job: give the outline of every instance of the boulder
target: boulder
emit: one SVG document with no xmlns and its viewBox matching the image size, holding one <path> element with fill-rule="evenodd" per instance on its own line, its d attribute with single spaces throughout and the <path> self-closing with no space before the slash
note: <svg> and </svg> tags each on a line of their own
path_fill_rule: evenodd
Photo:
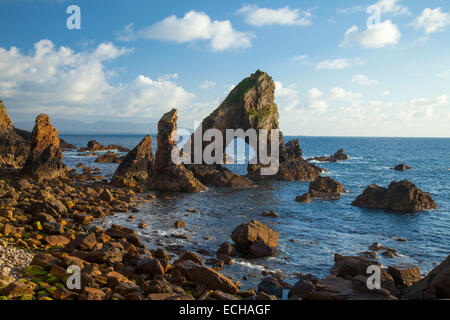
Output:
<svg viewBox="0 0 450 320">
<path fill-rule="evenodd" d="M 395 167 L 394 168 L 395 171 L 404 171 L 409 170 L 412 168 L 410 167 L 405 164 L 400 164 Z"/>
<path fill-rule="evenodd" d="M 92 152 L 101 151 L 112 150 L 116 150 L 119 152 L 127 152 L 131 151 L 129 149 L 119 145 L 111 144 L 107 146 L 102 145 L 101 143 L 95 140 L 90 140 L 88 143 L 86 148 L 82 148 L 77 151 L 80 152 Z"/>
<path fill-rule="evenodd" d="M 2 100 L 0 100 L 0 168 L 21 168 L 25 163 L 28 156 L 29 151 L 29 147 L 25 141 L 21 136 L 17 134 L 10 119 Z"/>
<path fill-rule="evenodd" d="M 336 181 L 330 177 L 324 177 L 320 176 L 310 183 L 308 194 L 313 198 L 327 199 L 340 198 L 342 193 L 344 193 L 344 189 L 342 184 Z"/>
<path fill-rule="evenodd" d="M 404 299 L 420 300 L 443 299 L 450 299 L 450 254 L 445 260 L 434 269 L 424 278 L 417 282 L 407 289 L 405 293 L 402 297 Z"/>
<path fill-rule="evenodd" d="M 437 208 L 436 204 L 429 193 L 424 192 L 418 188 L 411 182 L 407 180 L 403 180 L 399 182 L 394 181 L 386 188 L 375 185 L 370 185 L 353 201 L 352 205 L 365 208 L 370 208 L 390 210 L 402 212 L 410 212 L 424 210 L 429 210 Z"/>
<path fill-rule="evenodd" d="M 295 200 L 296 202 L 303 203 L 311 203 L 311 197 L 309 193 L 305 193 L 305 194 L 297 196 Z"/>
<path fill-rule="evenodd" d="M 186 169 L 182 163 L 175 164 L 172 160 L 172 152 L 177 150 L 177 140 L 176 136 L 177 124 L 177 109 L 173 109 L 162 117 L 158 124 L 157 146 L 158 145 L 153 166 L 153 174 L 151 186 L 157 189 L 165 191 L 186 192 L 199 192 L 207 189 L 199 180 L 195 178 L 192 172 Z"/>
<path fill-rule="evenodd" d="M 156 258 L 145 258 L 141 260 L 139 260 L 137 265 L 135 271 L 138 274 L 160 275 L 164 275 L 165 271 L 160 262 L 161 261 Z"/>
<path fill-rule="evenodd" d="M 284 289 L 283 287 L 277 279 L 273 277 L 267 277 L 269 278 L 265 278 L 259 283 L 258 287 L 258 291 L 260 292 L 264 292 L 270 295 L 273 295 L 280 299 L 284 298 L 283 297 L 283 293 Z"/>
<path fill-rule="evenodd" d="M 235 173 L 219 164 L 205 165 L 207 164 L 195 164 L 193 165 L 185 165 L 186 169 L 190 170 L 199 181 L 205 185 L 211 185 L 217 187 L 235 188 L 238 187 L 249 187 L 253 185 L 253 184 L 249 179 L 245 177 Z"/>
<path fill-rule="evenodd" d="M 108 152 L 98 157 L 95 161 L 97 163 L 114 163 L 118 164 L 122 162 L 122 159 L 119 154 L 112 152 Z"/>
<path fill-rule="evenodd" d="M 220 290 L 226 293 L 235 294 L 239 291 L 238 287 L 234 284 L 232 280 L 226 277 L 214 270 L 208 267 L 201 265 L 195 263 L 189 260 L 174 264 L 175 266 L 181 274 L 189 280 L 194 282 L 200 286 L 205 290 Z"/>
<path fill-rule="evenodd" d="M 313 283 L 311 281 L 304 279 L 306 280 L 301 279 L 303 280 L 299 280 L 289 291 L 288 294 L 288 298 L 299 298 L 304 299 L 308 297 L 313 291 L 315 287 Z"/>
<path fill-rule="evenodd" d="M 262 253 L 269 255 L 273 254 L 273 250 L 278 244 L 278 239 L 279 235 L 278 232 L 274 231 L 262 223 L 256 220 L 253 220 L 248 223 L 241 224 L 232 232 L 231 239 L 235 242 L 239 249 L 247 253 L 252 254 L 260 258 Z"/>
<path fill-rule="evenodd" d="M 106 234 L 112 238 L 116 239 L 120 239 L 124 238 L 129 242 L 134 245 L 139 247 L 143 245 L 142 244 L 140 238 L 133 229 L 131 229 L 121 226 L 117 225 L 113 225 L 108 229 L 106 230 Z"/>
<path fill-rule="evenodd" d="M 152 138 L 148 134 L 134 149 L 127 154 L 115 172 L 111 181 L 111 184 L 119 187 L 135 187 L 140 185 L 146 187 L 150 186 L 150 181 L 152 174 L 153 157 L 152 144 Z"/>
<path fill-rule="evenodd" d="M 419 267 L 415 265 L 404 263 L 406 264 L 401 264 L 390 266 L 388 268 L 388 272 L 393 278 L 396 284 L 400 286 L 408 287 L 419 281 L 422 277 L 420 273 Z"/>
<path fill-rule="evenodd" d="M 30 150 L 27 160 L 23 169 L 23 173 L 32 175 L 40 179 L 50 179 L 65 176 L 66 169 L 62 162 L 63 157 L 58 134 L 58 130 L 51 125 L 49 117 L 45 114 L 41 114 L 36 118 L 34 130 L 33 128 Z"/>
</svg>

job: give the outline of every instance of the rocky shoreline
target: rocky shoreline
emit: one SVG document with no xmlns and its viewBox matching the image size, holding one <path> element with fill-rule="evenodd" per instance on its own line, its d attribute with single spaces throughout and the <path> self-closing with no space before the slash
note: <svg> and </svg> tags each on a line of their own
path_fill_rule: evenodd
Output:
<svg viewBox="0 0 450 320">
<path fill-rule="evenodd" d="M 2 258 L 0 280 L 0 300 L 282 300 L 287 289 L 289 299 L 300 300 L 395 299 L 449 299 L 450 256 L 423 279 L 416 265 L 394 265 L 384 268 L 375 259 L 378 250 L 395 255 L 395 250 L 376 246 L 358 256 L 334 255 L 335 264 L 326 278 L 318 279 L 313 275 L 299 274 L 295 285 L 290 285 L 277 273 L 266 272 L 257 288 L 241 290 L 241 281 L 224 276 L 220 271 L 237 257 L 248 259 L 268 257 L 275 254 L 279 236 L 278 232 L 256 220 L 242 222 L 230 235 L 233 243 L 224 242 L 217 250 L 216 256 L 205 261 L 198 253 L 190 251 L 182 246 L 172 247 L 147 248 L 135 230 L 119 225 L 113 225 L 106 229 L 94 224 L 95 220 L 119 213 L 127 213 L 132 221 L 141 204 L 155 201 L 161 195 L 152 190 L 179 192 L 206 192 L 208 184 L 223 187 L 248 187 L 266 178 L 260 175 L 262 165 L 249 165 L 247 177 L 240 176 L 219 165 L 191 165 L 175 164 L 170 159 L 172 148 L 177 144 L 172 138 L 177 126 L 177 110 L 173 109 L 162 117 L 158 125 L 158 147 L 153 157 L 151 136 L 146 136 L 132 151 L 117 145 L 104 146 L 93 140 L 81 152 L 116 150 L 129 153 L 123 158 L 111 181 L 101 176 L 101 171 L 80 165 L 81 174 L 64 166 L 62 152 L 65 147 L 47 115 L 39 115 L 28 143 L 16 133 L 4 106 L 0 102 L 1 114 L 0 125 L 2 166 L 0 172 L 0 254 Z M 259 71 L 241 82 L 219 108 L 204 120 L 205 128 L 212 128 L 225 121 L 231 129 L 240 126 L 243 118 L 247 127 L 273 130 L 278 128 L 278 113 L 274 98 L 275 85 L 269 75 Z M 339 198 L 345 190 L 343 185 L 333 179 L 320 176 L 322 169 L 303 159 L 299 141 L 295 139 L 285 144 L 281 135 L 280 171 L 274 179 L 286 181 L 311 181 L 310 190 L 300 200 Z M 408 180 L 394 182 L 387 188 L 371 185 L 355 201 L 354 206 L 402 211 L 434 209 L 436 205 L 429 194 L 423 192 Z M 377 266 L 381 269 L 382 289 L 368 290 L 367 283 L 369 266 Z M 66 270 L 76 266 L 80 272 L 81 287 L 69 289 L 67 285 L 70 275 Z M 340 150 L 331 161 L 345 160 L 347 156 Z M 175 227 L 183 227 L 183 221 L 175 221 Z M 189 239 L 186 235 L 174 234 L 171 236 Z M 138 228 L 147 229 L 145 223 L 141 222 Z M 113 162 L 117 155 L 108 154 Z M 275 219 L 276 213 L 267 212 Z"/>
</svg>

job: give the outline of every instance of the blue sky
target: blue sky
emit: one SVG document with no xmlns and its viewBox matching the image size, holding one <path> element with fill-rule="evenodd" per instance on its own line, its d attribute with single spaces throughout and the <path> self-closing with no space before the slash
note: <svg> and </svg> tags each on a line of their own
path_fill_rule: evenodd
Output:
<svg viewBox="0 0 450 320">
<path fill-rule="evenodd" d="M 212 1 L 128 1 L 0 0 L 0 96 L 15 122 L 31 121 L 40 112 L 48 113 L 52 118 L 77 120 L 91 123 L 104 120 L 143 124 L 148 122 L 151 132 L 162 114 L 174 106 L 178 107 L 180 125 L 189 128 L 216 108 L 235 84 L 258 69 L 268 72 L 277 83 L 276 100 L 279 106 L 281 130 L 291 135 L 379 136 L 417 136 L 450 137 L 450 4 L 446 1 L 381 0 L 361 1 Z M 72 3 L 81 8 L 81 30 L 70 30 L 66 28 L 67 8 Z M 380 18 L 369 29 L 367 7 L 375 4 Z"/>
</svg>

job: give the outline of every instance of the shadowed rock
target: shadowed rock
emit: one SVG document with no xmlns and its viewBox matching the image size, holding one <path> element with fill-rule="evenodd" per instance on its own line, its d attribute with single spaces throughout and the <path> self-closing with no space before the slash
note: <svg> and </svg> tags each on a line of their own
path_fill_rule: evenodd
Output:
<svg viewBox="0 0 450 320">
<path fill-rule="evenodd" d="M 152 145 L 152 140 L 151 136 L 147 135 L 134 149 L 127 154 L 115 172 L 110 184 L 120 187 L 126 186 L 131 187 L 135 187 L 140 185 L 146 187 L 150 186 L 150 179 L 152 175 L 153 156 Z"/>
<path fill-rule="evenodd" d="M 63 157 L 58 134 L 58 130 L 51 125 L 49 117 L 44 114 L 40 114 L 36 119 L 36 123 L 32 133 L 32 137 L 30 151 L 25 165 L 23 169 L 23 173 L 32 175 L 40 179 L 51 179 L 62 176 L 65 176 L 66 169 L 62 162 Z"/>
<path fill-rule="evenodd" d="M 243 176 L 237 174 L 218 164 L 212 165 L 185 165 L 186 169 L 187 169 L 193 172 L 194 176 L 204 184 L 207 185 L 212 185 L 216 187 L 249 187 L 253 185 L 251 181 L 247 178 Z"/>
<path fill-rule="evenodd" d="M 119 154 L 112 152 L 108 152 L 98 157 L 95 161 L 97 163 L 121 163 L 123 159 Z"/>
<path fill-rule="evenodd" d="M 24 165 L 28 155 L 28 148 L 25 141 L 21 136 L 16 133 L 12 122 L 9 117 L 7 113 L 6 108 L 0 99 L 0 168 L 20 168 Z"/>
<path fill-rule="evenodd" d="M 330 156 L 322 156 L 318 157 L 310 158 L 307 160 L 309 161 L 313 160 L 321 162 L 337 162 L 341 161 L 348 160 L 349 156 L 345 154 L 343 149 L 339 149 L 334 155 Z"/>
<path fill-rule="evenodd" d="M 397 165 L 394 169 L 396 171 L 403 171 L 410 170 L 411 168 L 411 167 L 405 164 L 401 164 Z"/>
<path fill-rule="evenodd" d="M 88 143 L 86 148 L 81 148 L 77 151 L 80 152 L 90 152 L 101 151 L 112 150 L 116 150 L 120 152 L 127 152 L 131 151 L 129 149 L 119 145 L 111 144 L 106 146 L 95 140 L 90 140 Z"/>
<path fill-rule="evenodd" d="M 365 208 L 383 209 L 404 212 L 410 212 L 424 210 L 429 210 L 437 208 L 436 204 L 429 193 L 424 192 L 418 188 L 411 182 L 407 180 L 403 180 L 399 182 L 394 181 L 386 188 L 375 185 L 370 185 L 353 201 L 352 205 Z"/>
<path fill-rule="evenodd" d="M 173 109 L 162 117 L 158 124 L 157 149 L 153 166 L 153 174 L 151 186 L 160 190 L 180 192 L 198 192 L 207 189 L 201 182 L 194 177 L 193 173 L 185 168 L 183 164 L 175 164 L 172 160 L 172 150 L 177 147 L 176 131 L 177 127 L 177 109 Z"/>
<path fill-rule="evenodd" d="M 233 230 L 231 237 L 232 239 L 240 250 L 246 253 L 250 253 L 252 256 L 259 257 L 269 256 L 273 255 L 273 250 L 277 247 L 279 234 L 262 223 L 256 220 L 253 220 L 248 223 L 241 224 Z"/>
</svg>

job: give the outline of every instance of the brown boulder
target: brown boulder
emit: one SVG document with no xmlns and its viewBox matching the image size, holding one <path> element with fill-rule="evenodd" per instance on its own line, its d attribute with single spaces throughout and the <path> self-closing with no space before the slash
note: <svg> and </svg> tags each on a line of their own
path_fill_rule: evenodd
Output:
<svg viewBox="0 0 450 320">
<path fill-rule="evenodd" d="M 415 265 L 409 264 L 399 264 L 397 265 L 389 266 L 388 269 L 389 274 L 392 276 L 396 284 L 396 285 L 405 286 L 409 287 L 410 286 L 422 279 L 420 272 L 419 267 Z"/>
<path fill-rule="evenodd" d="M 316 157 L 308 159 L 308 161 L 315 160 L 315 161 L 326 162 L 337 162 L 341 161 L 348 160 L 349 156 L 345 154 L 343 149 L 339 149 L 334 155 L 330 156 L 324 156 Z"/>
<path fill-rule="evenodd" d="M 436 204 L 429 194 L 417 188 L 415 184 L 407 180 L 403 180 L 399 182 L 393 181 L 386 190 L 386 188 L 375 185 L 368 186 L 361 195 L 360 195 L 353 201 L 352 205 L 365 208 L 372 208 L 390 210 L 402 212 L 409 212 L 423 210 L 428 210 L 437 208 Z"/>
<path fill-rule="evenodd" d="M 260 254 L 263 252 L 268 253 L 267 248 L 274 249 L 278 244 L 278 239 L 279 235 L 278 232 L 274 231 L 262 223 L 256 220 L 253 220 L 248 223 L 240 224 L 232 233 L 231 238 L 242 251 L 254 254 L 259 254 L 256 256 L 261 256 Z M 257 244 L 253 244 L 259 240 L 260 240 Z M 266 246 L 262 247 L 262 242 Z"/>
<path fill-rule="evenodd" d="M 303 203 L 311 203 L 311 197 L 309 193 L 305 193 L 305 194 L 297 196 L 295 200 L 296 202 Z"/>
<path fill-rule="evenodd" d="M 405 171 L 411 169 L 411 167 L 410 167 L 405 164 L 401 164 L 397 165 L 395 168 L 394 166 L 394 170 L 399 171 Z"/>
<path fill-rule="evenodd" d="M 402 298 L 407 299 L 417 300 L 446 299 L 450 299 L 450 254 L 445 260 L 434 269 L 424 278 L 408 288 Z"/>
<path fill-rule="evenodd" d="M 123 159 L 121 158 L 119 154 L 112 152 L 108 152 L 98 157 L 95 161 L 97 163 L 117 163 L 115 164 L 121 163 Z"/>
<path fill-rule="evenodd" d="M 23 169 L 23 173 L 35 176 L 39 179 L 52 179 L 58 177 L 65 176 L 66 169 L 62 162 L 63 157 L 58 134 L 58 130 L 53 127 L 48 116 L 44 114 L 41 114 L 36 118 L 34 130 L 33 128 L 30 150 L 27 160 Z"/>
<path fill-rule="evenodd" d="M 107 231 L 106 229 L 106 234 L 112 238 L 116 239 L 120 239 L 124 238 L 129 242 L 134 245 L 139 247 L 142 245 L 140 237 L 136 233 L 133 229 L 130 229 L 122 226 L 116 225 L 112 225 Z"/>
<path fill-rule="evenodd" d="M 201 182 L 194 177 L 193 173 L 185 168 L 183 164 L 175 164 L 172 160 L 172 151 L 177 149 L 177 144 L 176 132 L 177 128 L 177 109 L 173 109 L 164 115 L 158 123 L 157 148 L 155 159 L 153 166 L 153 174 L 151 186 L 160 190 L 180 192 L 199 192 L 207 189 Z"/>
<path fill-rule="evenodd" d="M 214 270 L 205 266 L 200 265 L 188 260 L 175 264 L 175 266 L 181 274 L 189 280 L 194 282 L 199 285 L 206 290 L 220 290 L 226 293 L 233 294 L 237 293 L 239 291 L 238 287 L 234 284 L 232 280 L 226 277 Z"/>
<path fill-rule="evenodd" d="M 308 193 L 310 194 L 311 198 L 318 198 L 325 199 L 336 198 L 340 198 L 342 193 L 345 191 L 342 184 L 336 181 L 330 177 L 325 177 L 319 176 L 312 182 L 310 184 Z"/>
<path fill-rule="evenodd" d="M 192 171 L 196 179 L 205 185 L 211 185 L 217 187 L 225 187 L 229 188 L 244 187 L 249 187 L 253 185 L 251 181 L 245 177 L 235 173 L 224 167 L 219 164 L 208 165 L 206 164 L 196 164 L 192 165 L 185 165 L 186 169 Z"/>
<path fill-rule="evenodd" d="M 111 181 L 111 184 L 119 187 L 134 187 L 141 185 L 145 187 L 149 186 L 152 173 L 153 157 L 152 144 L 152 140 L 151 136 L 147 135 L 134 149 L 127 154 L 115 172 Z"/>
<path fill-rule="evenodd" d="M 70 240 L 63 236 L 57 235 L 49 235 L 45 237 L 42 240 L 51 246 L 63 246 L 67 245 L 70 241 Z"/>
</svg>

